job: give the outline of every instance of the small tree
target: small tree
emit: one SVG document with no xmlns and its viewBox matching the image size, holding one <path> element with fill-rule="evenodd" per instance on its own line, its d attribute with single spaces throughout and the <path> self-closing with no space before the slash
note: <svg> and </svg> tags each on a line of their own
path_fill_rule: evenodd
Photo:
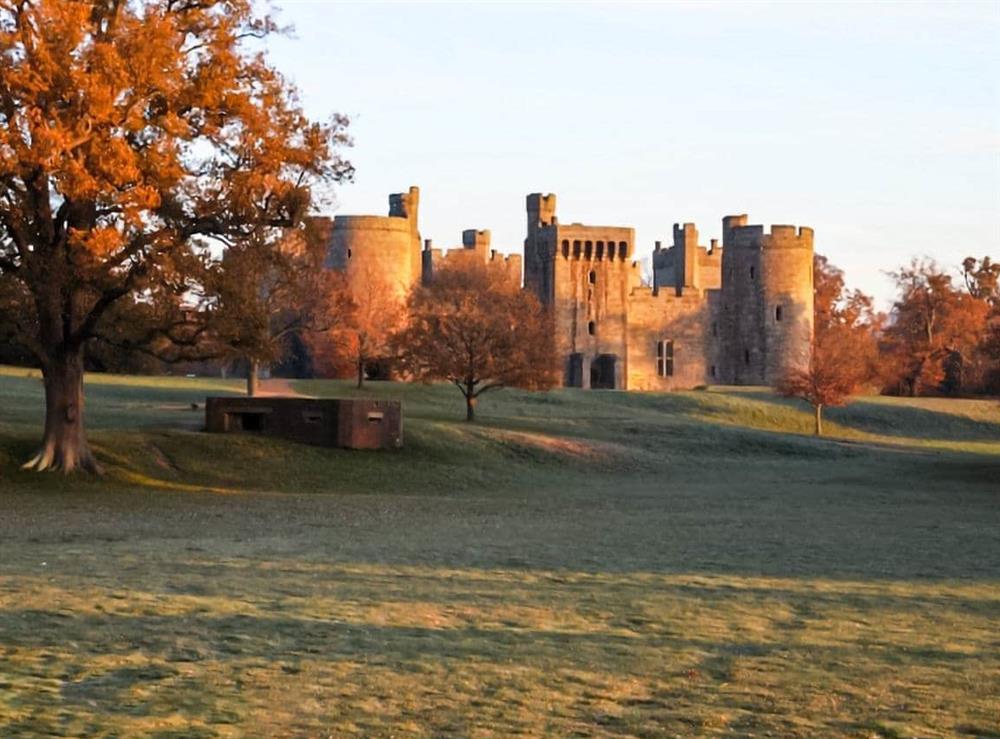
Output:
<svg viewBox="0 0 1000 739">
<path fill-rule="evenodd" d="M 815 420 L 814 433 L 818 436 L 823 434 L 822 417 L 824 407 L 833 407 L 846 405 L 852 395 L 858 391 L 870 375 L 865 354 L 870 344 L 860 332 L 850 327 L 838 326 L 813 339 L 811 356 L 808 368 L 791 370 L 779 383 L 777 389 L 784 396 L 801 398 L 812 406 Z"/>
<path fill-rule="evenodd" d="M 551 342 L 551 319 L 533 295 L 524 291 L 502 271 L 485 264 L 468 262 L 460 265 L 448 265 L 436 272 L 432 284 L 414 289 L 408 302 L 408 325 L 394 337 L 403 367 L 419 380 L 448 380 L 460 390 L 466 402 L 466 421 L 474 421 L 477 400 L 484 392 L 505 387 L 545 390 L 556 383 L 556 371 Z"/>
<path fill-rule="evenodd" d="M 247 364 L 247 394 L 254 397 L 259 391 L 259 374 L 261 366 L 279 361 L 287 354 L 292 338 L 297 335 L 304 339 L 317 335 L 326 335 L 332 341 L 349 325 L 352 307 L 340 273 L 323 268 L 327 240 L 314 221 L 307 221 L 305 227 L 284 236 L 278 245 L 252 240 L 232 246 L 225 252 L 220 269 L 209 276 L 210 293 L 214 302 L 209 323 L 213 339 L 218 346 L 217 355 L 241 359 Z"/>
<path fill-rule="evenodd" d="M 857 290 L 847 290 L 842 272 L 821 255 L 816 255 L 814 262 L 814 305 L 815 317 L 810 362 L 807 368 L 792 369 L 778 384 L 777 391 L 785 396 L 802 398 L 813 407 L 815 422 L 815 435 L 822 435 L 822 417 L 824 406 L 843 406 L 874 375 L 877 359 L 876 332 L 882 318 L 874 313 L 871 298 Z"/>
</svg>

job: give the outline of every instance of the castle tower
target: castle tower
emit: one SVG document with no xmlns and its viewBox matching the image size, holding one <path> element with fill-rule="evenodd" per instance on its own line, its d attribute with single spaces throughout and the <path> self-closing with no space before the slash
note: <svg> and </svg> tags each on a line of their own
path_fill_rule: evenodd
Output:
<svg viewBox="0 0 1000 739">
<path fill-rule="evenodd" d="M 389 195 L 389 216 L 337 216 L 334 220 L 327 266 L 346 271 L 351 286 L 361 289 L 366 281 L 376 279 L 393 291 L 402 303 L 411 288 L 420 282 L 422 267 L 421 243 L 418 226 L 419 192 L 418 187 L 410 187 L 408 192 Z"/>
<path fill-rule="evenodd" d="M 550 304 L 553 299 L 553 260 L 555 255 L 553 249 L 554 230 L 557 219 L 555 214 L 557 197 L 553 194 L 530 193 L 526 198 L 527 226 L 527 234 L 524 244 L 524 274 L 525 287 L 534 292 L 543 304 Z"/>
<path fill-rule="evenodd" d="M 813 325 L 813 232 L 810 228 L 776 225 L 767 234 L 761 225 L 747 225 L 747 215 L 723 218 L 722 288 L 713 310 L 713 330 L 718 340 L 719 381 L 726 384 L 772 385 L 778 382 L 790 368 L 808 364 Z"/>
<path fill-rule="evenodd" d="M 676 294 L 680 296 L 690 292 L 699 292 L 701 283 L 700 278 L 698 244 L 698 232 L 694 223 L 686 223 L 682 225 L 674 223 L 673 230 L 673 239 L 677 261 L 675 282 L 676 286 Z"/>
<path fill-rule="evenodd" d="M 775 385 L 793 368 L 806 369 L 809 363 L 814 322 L 813 264 L 813 232 L 812 228 L 787 225 L 772 225 L 770 234 L 765 236 L 761 253 L 762 292 L 764 339 L 766 349 L 765 380 L 768 385 Z"/>
<path fill-rule="evenodd" d="M 525 287 L 533 291 L 542 303 L 552 307 L 554 322 L 553 347 L 563 364 L 565 384 L 572 387 L 624 389 L 627 375 L 627 299 L 636 271 L 632 261 L 634 232 L 631 228 L 560 223 L 555 214 L 556 196 L 535 193 L 527 196 L 527 236 L 525 242 Z"/>
</svg>

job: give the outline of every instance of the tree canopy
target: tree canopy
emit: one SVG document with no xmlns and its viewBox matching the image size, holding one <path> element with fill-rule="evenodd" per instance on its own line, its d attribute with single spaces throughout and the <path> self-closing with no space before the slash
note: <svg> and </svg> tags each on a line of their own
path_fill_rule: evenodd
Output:
<svg viewBox="0 0 1000 739">
<path fill-rule="evenodd" d="M 408 300 L 407 325 L 395 338 L 403 368 L 419 379 L 449 381 L 461 391 L 466 401 L 466 419 L 474 420 L 477 400 L 485 392 L 504 387 L 543 389 L 552 387 L 557 380 L 552 339 L 551 318 L 532 294 L 524 290 L 503 271 L 490 265 L 468 261 L 455 265 L 447 265 L 436 271 L 430 285 L 417 287 Z"/>
<path fill-rule="evenodd" d="M 38 469 L 97 468 L 86 442 L 83 421 L 82 351 L 88 341 L 115 333 L 114 318 L 123 305 L 141 306 L 141 316 L 163 322 L 148 332 L 167 342 L 187 335 L 191 304 L 203 290 L 198 277 L 217 260 L 218 252 L 238 240 L 256 237 L 262 230 L 295 227 L 309 206 L 313 186 L 351 176 L 351 165 L 335 154 L 336 146 L 347 143 L 344 117 L 320 125 L 306 118 L 293 89 L 250 44 L 278 30 L 272 19 L 256 14 L 251 0 L 100 0 L 88 3 L 65 0 L 0 0 L 0 296 L 15 309 L 7 326 L 36 357 L 46 382 L 46 424 L 41 450 L 28 466 Z"/>
</svg>

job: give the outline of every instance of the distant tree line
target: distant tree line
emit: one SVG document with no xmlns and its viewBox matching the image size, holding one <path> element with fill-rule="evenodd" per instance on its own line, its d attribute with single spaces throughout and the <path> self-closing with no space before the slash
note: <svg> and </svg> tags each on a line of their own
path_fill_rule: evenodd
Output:
<svg viewBox="0 0 1000 739">
<path fill-rule="evenodd" d="M 825 407 L 843 405 L 860 392 L 878 392 L 891 395 L 1000 395 L 1000 265 L 987 256 L 980 259 L 969 257 L 962 262 L 960 282 L 931 259 L 914 259 L 909 265 L 891 273 L 897 289 L 896 299 L 887 315 L 875 311 L 871 297 L 846 287 L 844 273 L 819 254 L 814 259 L 815 321 L 811 360 L 807 367 L 792 371 L 779 384 L 779 392 L 808 401 L 815 411 L 815 434 L 822 434 L 822 412 Z"/>
</svg>

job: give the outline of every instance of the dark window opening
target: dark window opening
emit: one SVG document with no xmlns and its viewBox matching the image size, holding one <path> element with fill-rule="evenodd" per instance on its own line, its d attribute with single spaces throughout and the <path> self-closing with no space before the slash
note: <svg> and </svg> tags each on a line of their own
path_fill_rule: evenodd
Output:
<svg viewBox="0 0 1000 739">
<path fill-rule="evenodd" d="M 323 413 L 316 411 L 306 411 L 302 413 L 303 417 L 303 421 L 308 424 L 316 424 L 321 422 L 323 417 Z"/>
<path fill-rule="evenodd" d="M 261 412 L 236 412 L 227 414 L 231 425 L 234 430 L 249 432 L 262 432 L 264 429 L 264 421 L 265 413 Z"/>
<path fill-rule="evenodd" d="M 596 334 L 596 324 L 593 320 L 588 323 L 588 333 L 592 336 Z"/>
<path fill-rule="evenodd" d="M 781 321 L 782 319 L 782 307 L 783 306 L 779 305 L 775 307 L 775 320 L 777 321 Z"/>
<path fill-rule="evenodd" d="M 750 363 L 750 352 L 747 348 L 744 352 L 744 354 L 745 364 L 749 365 Z"/>
<path fill-rule="evenodd" d="M 598 356 L 592 361 L 590 369 L 590 385 L 591 389 L 616 389 L 616 369 L 617 359 L 616 355 L 604 354 Z"/>
<path fill-rule="evenodd" d="M 566 259 L 569 255 L 569 240 L 562 240 L 562 256 Z"/>
<path fill-rule="evenodd" d="M 586 241 L 584 247 L 584 258 L 588 261 L 592 259 L 593 251 L 593 243 L 590 241 Z"/>
<path fill-rule="evenodd" d="M 755 267 L 751 265 L 750 270 L 750 277 L 752 281 L 755 277 Z"/>
<path fill-rule="evenodd" d="M 573 258 L 579 259 L 581 255 L 581 242 L 576 239 L 573 243 Z"/>
<path fill-rule="evenodd" d="M 671 340 L 662 340 L 657 342 L 657 374 L 662 377 L 672 376 L 674 373 L 674 342 Z"/>
<path fill-rule="evenodd" d="M 347 250 L 347 256 L 349 260 L 352 256 L 352 250 L 350 249 Z"/>
<path fill-rule="evenodd" d="M 627 258 L 628 247 L 627 242 L 619 242 L 619 255 L 622 260 Z"/>
<path fill-rule="evenodd" d="M 604 241 L 596 241 L 596 260 L 602 260 L 604 255 Z"/>
<path fill-rule="evenodd" d="M 590 284 L 596 284 L 596 271 L 592 270 L 591 270 L 588 277 Z"/>
<path fill-rule="evenodd" d="M 711 375 L 712 378 L 716 378 L 717 374 L 716 367 L 715 365 L 712 365 L 710 369 Z"/>
</svg>

